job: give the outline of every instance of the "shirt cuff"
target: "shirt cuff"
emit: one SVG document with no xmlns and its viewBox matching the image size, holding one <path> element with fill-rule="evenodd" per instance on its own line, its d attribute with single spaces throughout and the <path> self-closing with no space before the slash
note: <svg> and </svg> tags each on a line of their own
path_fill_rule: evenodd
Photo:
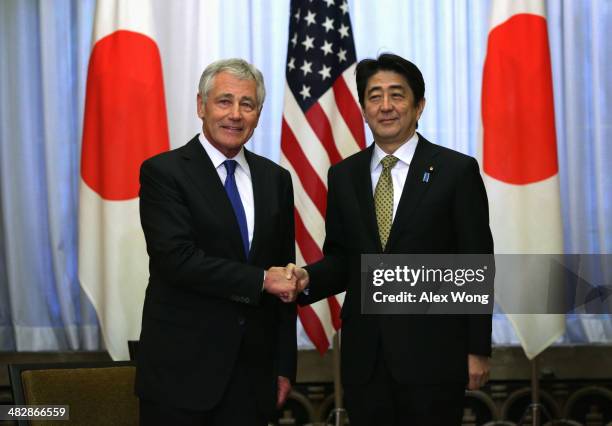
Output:
<svg viewBox="0 0 612 426">
<path fill-rule="evenodd" d="M 265 280 L 267 271 L 265 269 L 263 272 L 263 278 L 262 283 L 261 292 L 264 292 L 265 286 Z"/>
</svg>

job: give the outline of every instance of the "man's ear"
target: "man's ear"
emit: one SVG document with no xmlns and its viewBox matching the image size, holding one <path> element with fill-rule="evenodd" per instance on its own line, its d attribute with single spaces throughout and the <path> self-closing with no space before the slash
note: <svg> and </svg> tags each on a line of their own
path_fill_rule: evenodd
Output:
<svg viewBox="0 0 612 426">
<path fill-rule="evenodd" d="M 424 98 L 422 98 L 419 102 L 417 106 L 417 115 L 416 120 L 418 121 L 420 118 L 422 114 L 426 104 L 426 99 Z"/>
<path fill-rule="evenodd" d="M 200 94 L 198 92 L 197 97 L 197 113 L 199 118 L 204 119 L 204 103 L 202 98 Z"/>
</svg>

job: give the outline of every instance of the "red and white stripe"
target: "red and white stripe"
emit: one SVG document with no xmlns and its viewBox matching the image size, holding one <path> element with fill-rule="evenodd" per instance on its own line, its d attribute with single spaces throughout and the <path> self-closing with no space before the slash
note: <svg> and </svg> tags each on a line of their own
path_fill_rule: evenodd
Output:
<svg viewBox="0 0 612 426">
<path fill-rule="evenodd" d="M 358 101 L 354 75 L 355 64 L 348 68 L 304 115 L 287 84 L 286 88 L 282 125 L 281 164 L 291 172 L 293 181 L 295 198 L 296 252 L 298 265 L 310 264 L 322 258 L 322 248 L 325 236 L 325 219 L 327 190 L 327 172 L 329 167 L 365 147 L 365 140 L 362 117 Z M 299 316 L 306 333 L 319 351 L 323 353 L 328 349 L 333 335 L 340 327 L 340 308 L 344 298 L 342 294 L 299 309 Z"/>
</svg>

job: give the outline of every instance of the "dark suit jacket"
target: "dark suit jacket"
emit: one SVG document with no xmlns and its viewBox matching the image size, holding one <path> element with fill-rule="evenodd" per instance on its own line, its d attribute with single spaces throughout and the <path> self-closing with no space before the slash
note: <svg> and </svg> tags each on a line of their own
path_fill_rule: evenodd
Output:
<svg viewBox="0 0 612 426">
<path fill-rule="evenodd" d="M 402 383 L 427 384 L 450 382 L 467 382 L 467 353 L 490 355 L 491 317 L 487 315 L 480 316 L 420 315 L 367 316 L 360 313 L 360 254 L 383 253 L 379 239 L 373 197 L 370 166 L 373 145 L 330 168 L 328 175 L 328 194 L 324 251 L 325 256 L 321 261 L 306 268 L 310 275 L 309 295 L 300 297 L 299 304 L 310 303 L 345 290 L 346 295 L 342 311 L 342 377 L 345 384 L 364 384 L 369 378 L 380 350 L 395 379 Z M 493 253 L 493 242 L 488 223 L 488 201 L 477 163 L 473 158 L 431 143 L 419 135 L 419 140 L 402 193 L 385 253 Z M 423 182 L 424 172 L 430 172 L 429 182 Z"/>
<path fill-rule="evenodd" d="M 136 390 L 139 396 L 176 407 L 192 409 L 210 409 L 219 401 L 225 389 L 240 350 L 246 355 L 250 380 L 257 385 L 254 390 L 264 411 L 273 411 L 276 399 L 278 374 L 294 380 L 296 367 L 295 304 L 284 304 L 277 298 L 262 291 L 264 270 L 273 265 L 284 265 L 293 260 L 295 255 L 292 186 L 290 174 L 273 162 L 245 150 L 251 174 L 255 208 L 254 233 L 249 257 L 245 257 L 239 229 L 232 207 L 213 164 L 196 136 L 183 147 L 158 155 L 144 162 L 141 168 L 140 213 L 150 259 L 150 278 L 146 293 L 137 363 Z"/>
</svg>

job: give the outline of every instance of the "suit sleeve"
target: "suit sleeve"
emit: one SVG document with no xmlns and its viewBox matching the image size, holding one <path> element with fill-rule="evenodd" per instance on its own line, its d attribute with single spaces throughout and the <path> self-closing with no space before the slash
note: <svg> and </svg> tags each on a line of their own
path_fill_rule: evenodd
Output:
<svg viewBox="0 0 612 426">
<path fill-rule="evenodd" d="M 151 275 L 160 275 L 165 283 L 189 288 L 208 296 L 223 298 L 238 302 L 256 305 L 260 302 L 263 279 L 263 269 L 232 260 L 207 255 L 196 243 L 193 217 L 171 170 L 165 162 L 148 160 L 142 164 L 140 174 L 140 215 L 150 261 Z"/>
<path fill-rule="evenodd" d="M 339 182 L 334 168 L 330 168 L 328 175 L 328 184 L 327 205 L 325 223 L 326 235 L 323 250 L 324 257 L 319 261 L 306 267 L 310 277 L 310 281 L 307 295 L 302 294 L 297 300 L 300 305 L 310 304 L 325 298 L 342 292 L 346 290 L 348 262 L 347 255 L 350 251 L 346 244 L 345 232 L 341 214 L 341 204 Z"/>
<path fill-rule="evenodd" d="M 493 241 L 489 225 L 488 201 L 484 184 L 479 171 L 478 164 L 475 159 L 470 157 L 470 161 L 459 180 L 454 202 L 454 216 L 458 252 L 469 254 L 493 254 Z M 467 319 L 468 323 L 468 353 L 478 355 L 491 356 L 492 315 L 469 315 Z"/>
<path fill-rule="evenodd" d="M 279 321 L 277 345 L 278 365 L 278 375 L 287 377 L 294 383 L 296 376 L 297 352 L 296 322 L 297 316 L 297 308 L 295 303 L 284 303 L 277 299 L 276 301 L 278 310 Z M 293 189 L 290 174 L 285 171 L 283 175 L 282 184 L 282 200 L 284 224 L 279 233 L 284 240 L 283 251 L 285 258 L 280 265 L 285 265 L 291 262 L 295 262 L 295 238 L 294 215 L 294 206 Z"/>
</svg>

